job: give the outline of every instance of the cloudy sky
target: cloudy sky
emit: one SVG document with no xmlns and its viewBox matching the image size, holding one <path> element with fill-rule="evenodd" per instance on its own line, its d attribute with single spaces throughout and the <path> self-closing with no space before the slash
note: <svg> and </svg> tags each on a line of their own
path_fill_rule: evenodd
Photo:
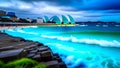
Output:
<svg viewBox="0 0 120 68">
<path fill-rule="evenodd" d="M 113 21 L 120 22 L 120 0 L 0 0 L 0 9 L 3 10 L 10 11 L 14 11 L 18 17 L 26 18 L 30 17 L 28 18 L 33 18 L 42 17 L 46 15 L 46 16 L 51 17 L 55 15 L 59 15 L 57 16 L 64 15 L 68 15 L 68 14 L 72 16 L 76 21 Z"/>
</svg>

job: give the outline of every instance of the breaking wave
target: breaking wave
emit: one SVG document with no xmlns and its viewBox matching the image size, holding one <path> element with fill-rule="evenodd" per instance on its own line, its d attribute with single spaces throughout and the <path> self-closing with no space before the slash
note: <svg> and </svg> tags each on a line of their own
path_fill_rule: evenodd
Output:
<svg viewBox="0 0 120 68">
<path fill-rule="evenodd" d="M 79 39 L 75 37 L 71 36 L 70 37 L 56 36 L 52 36 L 42 35 L 40 36 L 44 38 L 55 39 L 63 41 L 70 41 L 76 43 L 82 43 L 94 45 L 98 45 L 106 47 L 120 47 L 120 42 L 116 40 L 110 41 L 104 40 L 90 39 L 85 38 L 81 39 Z"/>
<path fill-rule="evenodd" d="M 20 29 L 16 30 L 21 33 L 29 34 L 38 35 L 38 33 L 32 32 L 26 32 Z"/>
<path fill-rule="evenodd" d="M 92 52 L 88 50 L 89 51 L 85 51 L 80 49 L 75 49 L 77 48 L 67 46 L 62 44 L 56 43 L 47 43 L 47 45 L 51 47 L 53 51 L 56 51 L 56 53 L 59 53 L 63 60 L 66 64 L 68 68 L 120 68 L 119 64 L 120 62 L 114 58 L 110 58 L 112 57 L 105 55 L 107 54 L 99 54 L 96 52 Z"/>
<path fill-rule="evenodd" d="M 27 32 L 21 29 L 13 30 L 15 29 L 8 29 L 8 31 L 13 32 L 17 32 L 27 34 L 38 35 L 40 33 L 32 32 Z"/>
<path fill-rule="evenodd" d="M 16 32 L 12 29 L 8 29 L 8 31 L 12 32 Z"/>
</svg>

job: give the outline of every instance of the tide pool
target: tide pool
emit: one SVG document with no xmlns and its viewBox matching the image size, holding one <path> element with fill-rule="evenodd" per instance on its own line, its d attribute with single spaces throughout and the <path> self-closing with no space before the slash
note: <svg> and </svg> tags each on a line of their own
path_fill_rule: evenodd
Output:
<svg viewBox="0 0 120 68">
<path fill-rule="evenodd" d="M 68 68 L 120 68 L 120 29 L 117 27 L 91 27 L 85 26 L 87 27 L 74 26 L 54 27 L 39 27 L 35 26 L 37 27 L 19 28 L 15 29 L 11 29 L 5 30 L 5 32 L 13 36 L 21 37 L 28 40 L 31 40 L 40 42 L 51 48 L 54 53 L 59 53 L 59 54 L 63 60 L 66 64 Z"/>
</svg>

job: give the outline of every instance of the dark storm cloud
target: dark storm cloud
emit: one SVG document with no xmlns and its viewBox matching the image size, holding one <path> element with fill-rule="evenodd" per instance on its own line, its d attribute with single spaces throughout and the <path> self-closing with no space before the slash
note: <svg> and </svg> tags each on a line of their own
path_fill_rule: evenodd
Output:
<svg viewBox="0 0 120 68">
<path fill-rule="evenodd" d="M 84 1 L 82 0 L 21 0 L 21 1 L 30 3 L 35 2 L 45 2 L 52 5 L 59 6 L 71 6 L 72 7 L 73 5 L 73 8 L 75 4 L 79 4 L 79 5 Z"/>
<path fill-rule="evenodd" d="M 65 8 L 61 10 L 68 11 L 82 11 L 86 10 L 84 11 L 91 10 L 120 10 L 120 0 L 17 0 L 20 1 L 27 3 L 30 3 L 34 5 L 33 3 L 36 2 L 43 2 L 50 5 L 55 6 L 60 6 L 71 7 L 71 9 L 65 9 Z M 41 5 L 40 3 L 39 5 Z"/>
<path fill-rule="evenodd" d="M 120 10 L 110 10 L 108 11 L 106 12 L 108 13 L 120 13 Z"/>
<path fill-rule="evenodd" d="M 107 16 L 111 16 L 120 15 L 120 13 L 115 14 L 107 13 L 108 14 L 104 13 L 106 14 L 102 13 L 104 14 L 92 15 L 84 15 L 84 17 L 100 17 Z"/>
<path fill-rule="evenodd" d="M 12 11 L 16 12 L 17 15 L 23 17 L 23 16 L 26 17 L 26 16 L 35 17 L 45 15 L 51 16 L 54 15 L 69 14 L 77 18 L 79 18 L 86 17 L 85 21 L 87 18 L 88 17 L 90 21 L 90 16 L 93 21 L 95 18 L 96 17 L 101 17 L 106 16 L 106 17 L 110 16 L 114 16 L 115 17 L 116 15 L 116 18 L 120 16 L 120 0 L 0 0 L 0 9 L 6 10 L 8 11 Z"/>
<path fill-rule="evenodd" d="M 74 4 L 74 8 L 73 11 L 86 10 L 120 10 L 120 0 L 83 0 L 81 4 L 78 3 L 80 2 L 76 2 L 76 4 Z"/>
<path fill-rule="evenodd" d="M 75 8 L 73 10 L 73 11 L 86 10 L 119 10 L 120 8 L 120 0 L 20 0 L 22 1 L 31 3 L 34 2 L 45 2 L 52 5 L 59 6 L 67 6 Z"/>
</svg>

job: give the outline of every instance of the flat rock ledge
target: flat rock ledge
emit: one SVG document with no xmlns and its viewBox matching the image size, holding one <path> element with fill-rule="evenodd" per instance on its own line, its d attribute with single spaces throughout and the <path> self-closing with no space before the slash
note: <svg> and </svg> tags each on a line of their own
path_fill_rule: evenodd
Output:
<svg viewBox="0 0 120 68">
<path fill-rule="evenodd" d="M 64 63 L 58 54 L 53 54 L 53 53 L 49 47 L 44 45 L 44 44 L 38 42 L 34 42 L 30 40 L 26 40 L 22 38 L 18 37 L 14 37 L 9 35 L 5 33 L 1 33 L 0 31 L 0 60 L 5 61 L 3 62 L 7 62 L 22 58 L 30 58 L 39 62 L 42 63 L 46 64 L 48 68 L 67 68 L 66 64 Z"/>
</svg>

